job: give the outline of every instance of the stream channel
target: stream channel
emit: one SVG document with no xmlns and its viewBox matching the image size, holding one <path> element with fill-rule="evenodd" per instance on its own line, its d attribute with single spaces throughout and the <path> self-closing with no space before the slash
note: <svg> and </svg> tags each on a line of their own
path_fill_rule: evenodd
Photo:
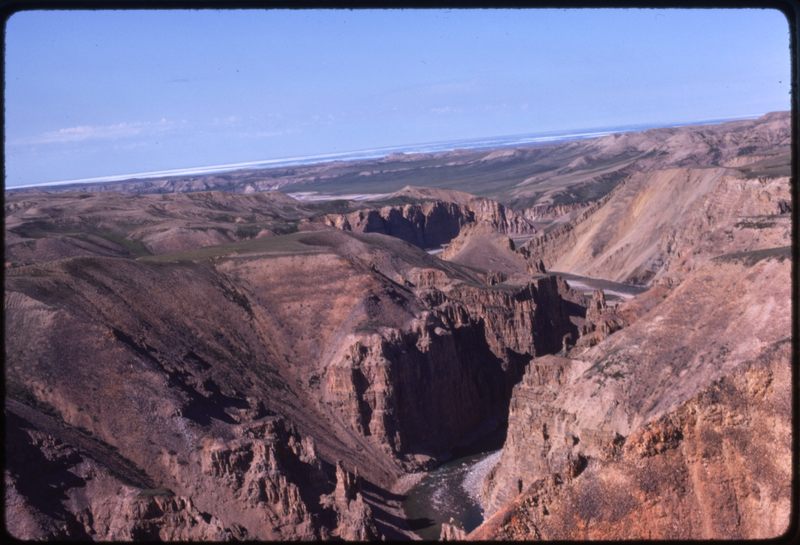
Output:
<svg viewBox="0 0 800 545">
<path fill-rule="evenodd" d="M 442 523 L 448 523 L 451 518 L 468 532 L 472 531 L 484 521 L 484 513 L 479 502 L 481 488 L 485 477 L 500 459 L 501 450 L 486 450 L 482 452 L 454 459 L 429 472 L 419 483 L 409 490 L 403 503 L 405 513 L 413 530 L 424 540 L 438 540 Z M 619 301 L 631 298 L 648 288 L 561 272 L 552 272 L 564 277 L 571 286 L 578 291 L 589 294 L 596 289 L 603 289 L 610 301 Z"/>
<path fill-rule="evenodd" d="M 415 532 L 424 540 L 438 540 L 442 523 L 449 522 L 451 517 L 468 532 L 474 529 L 483 522 L 484 514 L 478 500 L 484 478 L 499 460 L 501 451 L 497 450 L 470 455 L 452 460 L 431 471 L 407 493 L 402 506 Z"/>
</svg>

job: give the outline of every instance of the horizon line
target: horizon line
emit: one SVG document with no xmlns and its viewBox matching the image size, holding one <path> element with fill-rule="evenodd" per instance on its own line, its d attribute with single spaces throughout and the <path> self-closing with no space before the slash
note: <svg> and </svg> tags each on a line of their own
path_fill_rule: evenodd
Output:
<svg viewBox="0 0 800 545">
<path fill-rule="evenodd" d="M 519 138 L 538 135 L 536 139 L 526 142 L 509 143 L 505 147 L 546 142 L 553 142 L 570 139 L 589 139 L 617 133 L 635 132 L 657 128 L 669 128 L 693 125 L 716 124 L 732 121 L 758 118 L 773 112 L 764 112 L 757 114 L 751 114 L 720 118 L 703 119 L 681 122 L 648 122 L 625 125 L 597 127 L 571 130 L 580 132 L 564 132 L 558 129 L 536 133 L 523 133 L 477 137 L 455 140 L 441 140 L 379 147 L 292 157 L 275 158 L 261 160 L 177 168 L 65 180 L 60 180 L 10 186 L 4 186 L 5 191 L 58 185 L 89 184 L 141 180 L 231 172 L 261 165 L 265 168 L 288 166 L 305 166 L 333 162 L 348 155 L 372 153 L 372 156 L 352 157 L 353 161 L 374 159 L 386 157 L 392 153 L 412 154 L 450 152 L 469 149 L 492 149 L 490 145 L 471 148 L 457 148 L 441 150 L 400 150 L 417 147 L 476 142 L 481 143 L 482 140 Z M 634 129 L 617 131 L 604 129 Z M 495 147 L 504 147 L 500 142 Z"/>
</svg>

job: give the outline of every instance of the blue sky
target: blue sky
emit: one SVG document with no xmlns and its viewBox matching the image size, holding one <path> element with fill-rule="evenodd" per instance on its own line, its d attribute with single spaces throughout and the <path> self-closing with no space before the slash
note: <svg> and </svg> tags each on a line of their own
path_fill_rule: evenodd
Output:
<svg viewBox="0 0 800 545">
<path fill-rule="evenodd" d="M 667 123 L 751 115 L 790 108 L 790 57 L 788 24 L 781 13 L 769 10 L 536 10 L 37 11 L 14 14 L 6 25 L 6 186 L 166 169 L 249 161 L 454 139 L 645 123 Z"/>
</svg>

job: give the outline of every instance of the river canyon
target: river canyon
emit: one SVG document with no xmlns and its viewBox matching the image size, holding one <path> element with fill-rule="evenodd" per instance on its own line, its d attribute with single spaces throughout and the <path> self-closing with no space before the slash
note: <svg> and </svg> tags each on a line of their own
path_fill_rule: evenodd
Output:
<svg viewBox="0 0 800 545">
<path fill-rule="evenodd" d="M 789 112 L 775 112 L 754 120 L 651 130 L 499 150 L 461 150 L 187 177 L 9 190 L 5 193 L 5 526 L 19 539 L 147 540 L 415 540 L 751 539 L 780 536 L 790 528 L 792 457 L 792 246 L 796 215 Z"/>
</svg>

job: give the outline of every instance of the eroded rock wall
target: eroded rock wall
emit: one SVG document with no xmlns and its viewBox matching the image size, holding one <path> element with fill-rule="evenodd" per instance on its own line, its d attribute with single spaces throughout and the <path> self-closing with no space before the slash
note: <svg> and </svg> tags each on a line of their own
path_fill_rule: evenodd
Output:
<svg viewBox="0 0 800 545">
<path fill-rule="evenodd" d="M 433 248 L 447 243 L 457 236 L 460 230 L 468 224 L 483 223 L 488 225 L 498 232 L 506 234 L 519 234 L 532 233 L 535 229 L 525 217 L 490 199 L 474 198 L 465 203 L 437 201 L 383 207 L 375 209 L 366 209 L 344 214 L 328 214 L 323 219 L 325 224 L 342 230 L 365 233 L 380 233 L 399 238 L 422 248 Z"/>
<path fill-rule="evenodd" d="M 759 538 L 779 535 L 788 526 L 791 462 L 790 373 L 791 307 L 788 251 L 720 258 L 691 273 L 677 289 L 632 324 L 590 348 L 576 347 L 565 357 L 546 356 L 532 361 L 512 396 L 507 437 L 500 461 L 484 483 L 484 498 L 492 517 L 470 537 L 478 539 L 684 539 Z"/>
<path fill-rule="evenodd" d="M 558 282 L 544 276 L 526 286 L 481 283 L 481 277 L 390 237 L 363 237 L 331 230 L 299 236 L 309 253 L 224 255 L 196 262 L 102 258 L 77 258 L 11 269 L 5 293 L 6 325 L 14 329 L 6 344 L 7 382 L 13 400 L 33 410 L 51 412 L 59 425 L 90 436 L 107 448 L 92 458 L 107 466 L 110 450 L 142 476 L 131 490 L 170 490 L 175 500 L 160 500 L 141 535 L 193 538 L 180 521 L 211 520 L 209 530 L 255 539 L 379 538 L 394 523 L 380 503 L 395 501 L 385 490 L 402 472 L 427 467 L 452 450 L 504 424 L 511 389 L 529 358 L 551 348 L 542 337 L 574 327 L 562 311 Z M 335 460 L 351 473 L 358 469 L 369 493 L 348 493 L 337 501 Z M 57 536 L 125 536 L 139 515 L 130 514 L 113 533 L 81 524 Z M 57 487 L 65 497 L 83 497 L 87 487 L 82 482 L 62 481 Z M 20 466 L 16 482 L 23 482 L 34 468 Z M 70 504 L 62 508 L 74 516 L 83 508 Z M 27 535 L 23 522 L 15 533 Z M 101 502 L 108 495 L 91 492 Z M 293 285 L 285 279 L 303 278 Z"/>
</svg>

